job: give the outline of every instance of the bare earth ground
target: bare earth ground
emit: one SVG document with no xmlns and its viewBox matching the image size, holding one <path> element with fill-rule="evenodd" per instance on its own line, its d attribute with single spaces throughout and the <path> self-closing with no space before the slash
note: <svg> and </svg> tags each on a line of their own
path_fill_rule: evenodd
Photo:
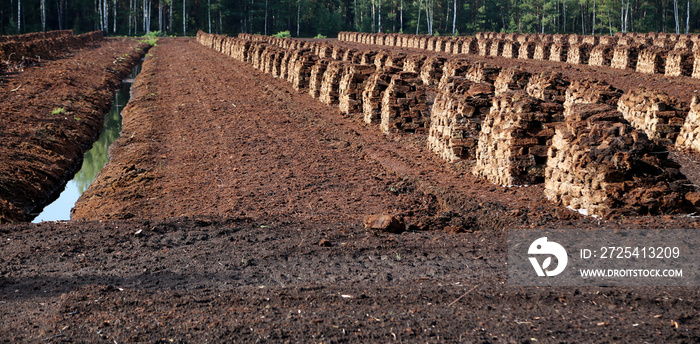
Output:
<svg viewBox="0 0 700 344">
<path fill-rule="evenodd" d="M 611 220 L 584 219 L 572 212 L 554 207 L 542 197 L 542 187 L 500 188 L 471 176 L 469 163 L 447 165 L 426 149 L 423 136 L 387 136 L 356 118 L 341 117 L 336 107 L 322 105 L 304 93 L 297 93 L 286 83 L 199 45 L 194 39 L 162 39 L 151 53 L 132 90 L 134 94 L 125 114 L 123 136 L 112 146 L 112 160 L 77 205 L 71 222 L 0 225 L 0 338 L 8 342 L 254 342 L 403 342 L 700 342 L 699 288 L 544 288 L 507 286 L 505 228 L 699 228 L 696 217 L 666 216 Z M 361 227 L 364 215 L 391 212 L 405 217 L 410 230 L 402 234 L 371 233 Z"/>
</svg>

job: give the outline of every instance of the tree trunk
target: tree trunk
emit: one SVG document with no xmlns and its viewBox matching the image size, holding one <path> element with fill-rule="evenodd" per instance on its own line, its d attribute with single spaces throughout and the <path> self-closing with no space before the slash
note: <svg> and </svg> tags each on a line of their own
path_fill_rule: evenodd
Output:
<svg viewBox="0 0 700 344">
<path fill-rule="evenodd" d="M 382 0 L 377 0 L 379 1 L 378 12 L 378 32 L 381 33 L 382 28 L 381 23 L 382 15 L 381 11 L 382 13 L 381 5 L 382 7 Z"/>
<path fill-rule="evenodd" d="M 371 29 L 372 33 L 375 33 L 375 20 L 376 16 L 375 9 L 375 5 L 374 0 L 371 0 L 372 8 L 372 24 Z"/>
<path fill-rule="evenodd" d="M 42 31 L 46 31 L 46 21 L 45 4 L 45 0 L 41 0 L 40 5 L 41 13 Z"/>
<path fill-rule="evenodd" d="M 456 32 L 456 23 L 457 5 L 457 0 L 454 0 L 453 3 L 453 14 L 452 31 L 452 35 L 454 36 Z"/>
<path fill-rule="evenodd" d="M 168 31 L 169 33 L 173 33 L 173 1 L 171 0 L 169 5 L 167 6 L 170 6 L 170 12 L 168 16 Z"/>
<path fill-rule="evenodd" d="M 680 26 L 678 8 L 678 0 L 673 0 L 673 4 L 675 27 L 675 33 L 678 34 L 680 33 Z"/>
<path fill-rule="evenodd" d="M 186 36 L 186 0 L 183 0 L 183 36 Z"/>
<path fill-rule="evenodd" d="M 417 20 L 416 31 L 416 35 L 420 34 L 419 33 L 420 20 L 421 12 L 421 3 L 423 3 L 419 0 L 418 3 L 418 13 Z"/>
<path fill-rule="evenodd" d="M 690 9 L 690 0 L 687 0 L 687 8 L 686 25 L 685 34 L 688 34 L 689 32 L 689 27 Z"/>
<path fill-rule="evenodd" d="M 212 34 L 211 33 L 211 2 L 212 1 L 208 0 L 207 8 L 208 18 L 208 33 Z"/>
<path fill-rule="evenodd" d="M 264 26 L 265 24 L 264 30 L 264 34 L 267 35 L 268 35 L 268 0 L 266 0 L 265 3 L 265 15 Z"/>
<path fill-rule="evenodd" d="M 131 31 L 132 26 L 133 8 L 133 0 L 130 0 L 129 5 L 128 25 L 128 35 L 131 36 L 132 34 L 132 29 Z"/>
<path fill-rule="evenodd" d="M 300 10 L 301 0 L 298 0 L 297 17 L 297 25 L 296 36 L 299 37 L 300 33 Z"/>
<path fill-rule="evenodd" d="M 403 33 L 403 0 L 401 0 L 400 5 L 400 32 Z"/>
<path fill-rule="evenodd" d="M 591 29 L 592 35 L 595 35 L 595 30 L 596 12 L 596 1 L 594 0 L 593 5 L 593 15 Z"/>
</svg>

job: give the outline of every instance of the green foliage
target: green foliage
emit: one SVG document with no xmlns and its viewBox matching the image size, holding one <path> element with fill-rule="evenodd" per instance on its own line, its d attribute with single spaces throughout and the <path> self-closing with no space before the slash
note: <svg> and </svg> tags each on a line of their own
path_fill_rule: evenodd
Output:
<svg viewBox="0 0 700 344">
<path fill-rule="evenodd" d="M 65 108 L 61 107 L 56 107 L 58 108 L 54 108 L 51 112 L 51 115 L 54 115 L 65 114 L 66 112 Z"/>
<path fill-rule="evenodd" d="M 289 30 L 284 30 L 286 31 L 281 31 L 273 35 L 274 37 L 283 38 L 290 38 L 291 36 L 291 34 Z"/>
<path fill-rule="evenodd" d="M 333 38 L 339 31 L 377 32 L 380 18 L 382 32 L 393 32 L 427 34 L 429 21 L 435 35 L 452 33 L 453 7 L 457 3 L 456 30 L 463 34 L 471 34 L 481 31 L 537 33 L 580 33 L 613 34 L 621 29 L 621 2 L 616 0 L 475 0 L 465 1 L 443 0 L 382 0 L 381 13 L 377 1 L 327 1 L 305 0 L 255 1 L 219 0 L 215 1 L 186 1 L 183 8 L 183 0 L 149 0 L 153 6 L 150 18 L 150 29 L 144 26 L 144 5 L 148 5 L 148 1 L 115 0 L 106 2 L 108 7 L 108 26 L 104 27 L 94 2 L 86 0 L 48 2 L 45 14 L 47 31 L 72 28 L 76 34 L 103 28 L 108 36 L 136 36 L 150 44 L 157 44 L 157 38 L 175 34 L 183 35 L 183 14 L 186 15 L 186 33 L 192 35 L 198 30 L 234 36 L 240 32 L 275 33 L 276 37 L 297 36 L 297 24 L 300 37 L 311 37 L 317 34 Z M 670 0 L 654 1 L 645 0 L 631 2 L 627 30 L 639 32 L 675 32 L 674 4 Z M 0 35 L 11 35 L 43 30 L 40 0 L 22 0 L 21 27 L 17 23 L 17 1 L 0 0 Z M 690 33 L 700 30 L 700 1 L 690 1 Z M 686 1 L 678 1 L 679 29 L 685 33 Z M 144 32 L 159 28 L 164 31 L 153 31 L 145 37 L 140 37 Z M 159 5 L 163 6 L 164 16 L 159 16 Z M 65 4 L 61 12 L 56 7 L 57 3 Z"/>
<path fill-rule="evenodd" d="M 163 37 L 163 33 L 159 31 L 153 31 L 149 33 L 144 35 L 143 35 L 139 41 L 142 42 L 146 43 L 153 47 L 157 46 L 157 43 L 159 39 L 159 37 Z"/>
<path fill-rule="evenodd" d="M 433 36 L 438 37 L 440 36 L 439 32 L 436 30 L 434 30 L 434 32 Z"/>
<path fill-rule="evenodd" d="M 327 38 L 326 36 L 319 33 L 320 34 L 318 34 L 313 38 L 318 39 L 322 39 Z"/>
</svg>

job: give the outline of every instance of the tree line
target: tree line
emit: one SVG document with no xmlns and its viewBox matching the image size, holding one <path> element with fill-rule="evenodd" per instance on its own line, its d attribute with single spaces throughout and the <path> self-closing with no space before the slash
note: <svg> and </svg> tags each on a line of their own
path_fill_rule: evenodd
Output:
<svg viewBox="0 0 700 344">
<path fill-rule="evenodd" d="M 4 35 L 61 29 L 72 29 L 77 33 L 100 30 L 109 35 L 144 35 L 155 31 L 170 35 L 193 35 L 198 30 L 214 33 L 234 35 L 240 32 L 267 34 L 289 31 L 291 36 L 306 37 L 319 35 L 334 36 L 340 31 L 385 32 L 440 35 L 465 35 L 481 31 L 543 33 L 610 34 L 618 32 L 651 32 L 686 33 L 700 31 L 699 0 L 397 0 L 97 0 L 0 0 L 0 34 Z"/>
</svg>

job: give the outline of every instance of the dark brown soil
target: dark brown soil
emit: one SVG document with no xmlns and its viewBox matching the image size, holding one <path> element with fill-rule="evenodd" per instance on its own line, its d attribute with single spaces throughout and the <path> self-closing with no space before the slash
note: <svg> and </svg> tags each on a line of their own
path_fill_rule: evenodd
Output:
<svg viewBox="0 0 700 344">
<path fill-rule="evenodd" d="M 699 228 L 700 222 L 692 216 L 662 216 L 603 220 L 584 218 L 569 210 L 556 208 L 543 197 L 541 187 L 501 188 L 472 176 L 469 163 L 447 164 L 429 152 L 421 135 L 386 136 L 357 118 L 341 116 L 337 107 L 322 105 L 307 94 L 294 92 L 291 85 L 199 45 L 194 39 L 161 39 L 148 58 L 132 90 L 132 100 L 125 113 L 123 134 L 111 149 L 112 160 L 75 207 L 72 222 L 0 225 L 0 338 L 8 342 L 263 342 L 637 342 L 700 342 L 700 291 L 696 288 L 611 288 L 512 287 L 507 284 L 505 228 Z M 373 233 L 361 227 L 364 216 L 385 213 L 403 215 L 410 230 L 401 234 Z"/>
</svg>

